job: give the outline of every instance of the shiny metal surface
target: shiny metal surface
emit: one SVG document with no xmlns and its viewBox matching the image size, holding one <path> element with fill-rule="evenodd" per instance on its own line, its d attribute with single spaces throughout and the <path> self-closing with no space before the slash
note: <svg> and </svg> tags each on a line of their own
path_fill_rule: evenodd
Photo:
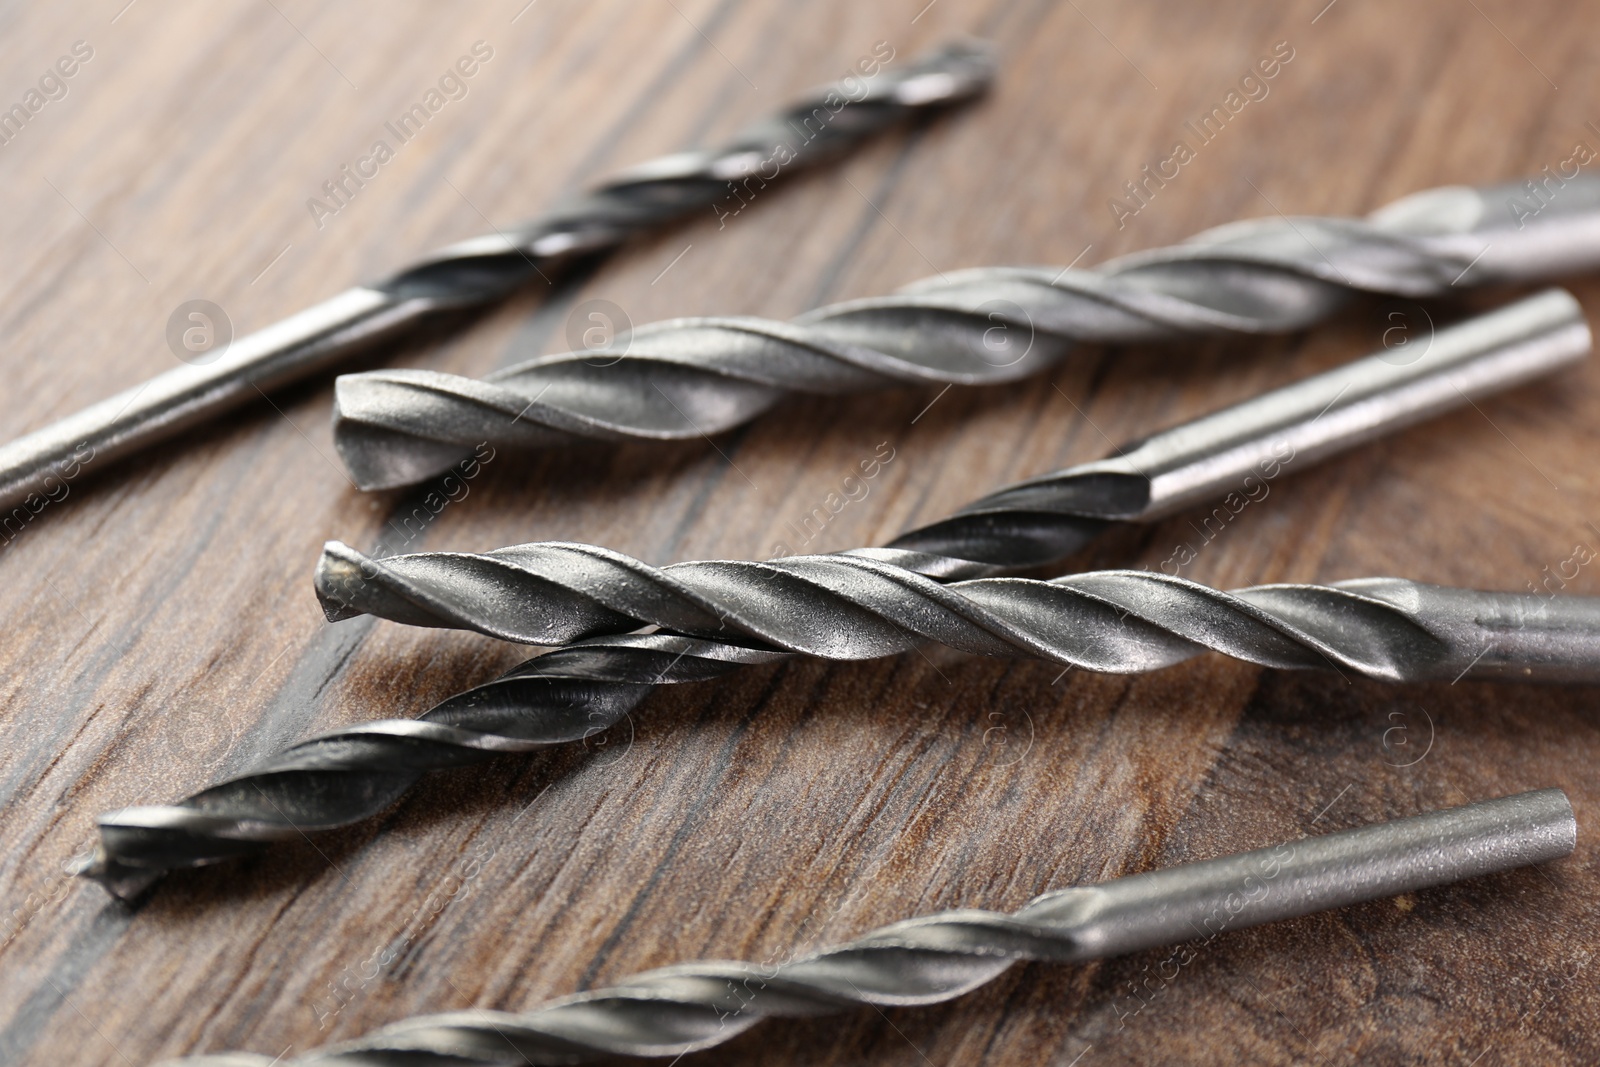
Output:
<svg viewBox="0 0 1600 1067">
<path fill-rule="evenodd" d="M 557 637 L 556 611 L 523 609 L 549 584 L 537 576 L 542 565 L 556 560 L 567 575 L 582 569 L 631 593 L 627 580 L 645 568 L 628 557 L 592 546 L 554 542 L 528 546 L 527 566 L 514 547 L 490 557 L 440 555 L 405 559 L 445 569 L 457 580 L 456 597 L 428 612 L 428 590 L 398 574 L 391 561 L 375 563 L 344 547 L 342 557 L 352 568 L 375 568 L 371 586 L 393 594 L 398 610 L 381 613 L 400 622 L 469 629 L 505 640 L 539 644 L 584 640 L 578 621 L 606 631 L 647 626 L 707 639 L 839 661 L 878 658 L 933 642 L 976 655 L 1035 657 L 1079 669 L 1111 673 L 1140 673 L 1169 667 L 1208 650 L 1278 669 L 1331 669 L 1389 682 L 1449 681 L 1466 672 L 1550 681 L 1600 681 L 1600 597 L 1552 597 L 1432 586 L 1397 578 L 1356 579 L 1331 585 L 1295 584 L 1256 586 L 1228 593 L 1160 572 L 1139 570 L 1090 571 L 1052 579 L 986 578 L 943 584 L 899 566 L 856 553 L 792 557 L 771 562 L 707 561 L 674 565 L 651 594 L 669 587 L 676 598 L 645 595 L 624 603 L 568 599 Z M 463 579 L 477 563 L 488 563 L 476 584 Z"/>
<path fill-rule="evenodd" d="M 678 319 L 643 326 L 611 347 L 539 358 L 480 380 L 414 368 L 341 376 L 336 385 L 335 442 L 356 483 L 367 489 L 404 485 L 443 472 L 485 440 L 503 448 L 541 448 L 586 439 L 690 439 L 745 423 L 792 393 L 839 394 L 906 384 L 994 384 L 1036 374 L 1064 359 L 1075 342 L 1152 342 L 1230 333 L 1255 334 L 1299 330 L 1331 314 L 1355 291 L 1428 298 L 1471 285 L 1536 279 L 1600 266 L 1600 177 L 1579 176 L 1535 220 L 1518 219 L 1506 208 L 1507 188 L 1447 187 L 1414 194 L 1363 219 L 1269 217 L 1218 227 L 1179 245 L 1114 260 L 1095 269 L 1000 267 L 955 271 L 911 285 L 892 297 L 849 301 L 810 312 L 789 323 L 745 317 Z"/>
<path fill-rule="evenodd" d="M 977 500 L 951 517 L 903 534 L 885 548 L 854 552 L 944 580 L 973 578 L 1046 565 L 1069 556 L 1113 522 L 1160 519 L 1198 501 L 1257 493 L 1268 481 L 1337 452 L 1582 360 L 1592 344 L 1581 309 L 1568 292 L 1552 289 L 1437 332 L 1424 352 L 1375 354 L 1148 437 L 1114 457 L 1032 478 Z M 650 624 L 686 631 L 717 632 L 740 609 L 690 578 L 705 563 L 653 568 L 627 557 L 564 544 L 518 546 L 478 555 L 427 553 L 393 557 L 379 565 L 333 542 L 318 567 L 316 586 L 330 621 L 366 612 L 417 624 L 467 628 L 528 643 L 549 645 Z"/>
<path fill-rule="evenodd" d="M 357 1039 L 283 1059 L 242 1053 L 194 1057 L 175 1062 L 213 1067 L 307 1067 L 338 1064 L 401 1067 L 425 1062 L 470 1065 L 573 1064 L 612 1056 L 672 1057 L 722 1044 L 766 1018 L 824 1016 L 867 1006 L 925 1005 L 948 1001 L 991 981 L 1022 959 L 1074 964 L 1166 945 L 1205 942 L 1227 931 L 1405 893 L 1567 856 L 1576 845 L 1576 819 L 1562 790 L 1551 788 L 1420 815 L 1042 895 L 1014 913 L 961 909 L 911 919 L 874 930 L 847 944 L 773 964 L 715 961 L 681 964 L 635 975 L 617 986 L 579 993 L 521 1013 L 475 1010 L 410 1018 Z"/>
<path fill-rule="evenodd" d="M 697 575 L 736 601 L 719 640 L 660 632 L 588 639 L 531 659 L 500 678 L 445 700 L 415 720 L 384 720 L 353 725 L 298 743 L 248 771 L 175 804 L 126 808 L 99 817 L 100 844 L 78 869 L 121 897 L 137 896 L 169 869 L 203 865 L 259 851 L 271 843 L 372 818 L 401 796 L 428 770 L 469 765 L 497 755 L 580 741 L 618 722 L 658 685 L 700 681 L 797 653 L 847 660 L 889 655 L 933 640 L 970 653 L 1034 657 L 1085 670 L 1126 673 L 1156 670 L 1211 650 L 1264 666 L 1286 669 L 1326 669 L 1388 682 L 1453 681 L 1468 676 L 1537 681 L 1600 681 L 1600 597 L 1544 597 L 1429 586 L 1394 578 L 1365 579 L 1329 585 L 1267 585 L 1225 593 L 1179 578 L 1143 571 L 1100 571 L 1043 581 L 995 577 L 946 585 L 880 561 L 841 554 L 764 563 L 719 562 L 698 565 Z M 602 566 L 608 554 L 589 548 Z"/>
<path fill-rule="evenodd" d="M 1105 463 L 1070 469 L 985 498 L 954 518 L 903 536 L 889 548 L 759 563 L 711 561 L 656 568 L 594 546 L 547 542 L 474 555 L 430 553 L 374 560 L 330 542 L 316 580 L 331 619 L 366 612 L 413 624 L 461 627 L 535 645 L 582 641 L 529 661 L 504 677 L 446 701 L 418 719 L 363 723 L 294 746 L 262 765 L 177 804 L 126 809 L 101 817 L 101 851 L 83 869 L 120 895 L 137 895 L 166 869 L 217 862 L 308 831 L 351 824 L 384 810 L 426 771 L 582 739 L 618 721 L 657 685 L 701 680 L 796 653 L 851 660 L 886 655 L 934 640 L 978 654 L 1035 656 L 1091 670 L 1150 671 L 1211 649 L 1273 667 L 1327 667 L 1395 681 L 1503 673 L 1549 680 L 1600 676 L 1600 602 L 1438 589 L 1390 579 L 1340 585 L 1263 587 L 1231 595 L 1148 572 L 1102 572 L 1045 583 L 991 578 L 941 586 L 940 580 L 1043 563 L 1077 547 L 1110 519 L 1162 512 L 1174 496 L 1230 486 L 1238 465 L 1210 458 L 1270 454 L 1281 438 L 1317 454 L 1582 357 L 1589 338 L 1571 298 L 1557 289 L 1442 332 L 1427 355 L 1401 367 L 1372 356 L 1151 438 L 1131 453 L 1149 460 L 1138 494 L 1106 490 Z M 645 624 L 680 632 L 627 636 Z"/>
<path fill-rule="evenodd" d="M 450 246 L 373 285 L 355 287 L 295 316 L 237 340 L 216 362 L 181 366 L 0 448 L 0 506 L 16 505 L 45 492 L 68 470 L 76 471 L 91 456 L 96 469 L 292 381 L 323 371 L 364 347 L 403 332 L 431 313 L 489 305 L 539 276 L 548 276 L 576 257 L 607 250 L 638 234 L 706 208 L 728 194 L 729 183 L 754 176 L 781 148 L 789 153 L 784 173 L 828 159 L 909 116 L 966 100 L 984 91 L 992 76 L 992 58 L 982 45 L 961 42 L 898 68 L 888 67 L 847 94 L 853 101 L 820 123 L 812 115 L 836 87 L 824 87 L 746 129 L 720 148 L 677 153 L 628 170 L 532 223 Z"/>
</svg>

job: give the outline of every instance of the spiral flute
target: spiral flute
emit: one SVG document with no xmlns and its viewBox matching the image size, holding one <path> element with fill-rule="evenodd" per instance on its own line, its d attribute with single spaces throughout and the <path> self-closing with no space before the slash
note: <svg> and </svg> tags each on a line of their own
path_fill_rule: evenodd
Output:
<svg viewBox="0 0 1600 1067">
<path fill-rule="evenodd" d="M 906 384 L 996 384 L 1038 373 L 1062 360 L 1075 342 L 1143 343 L 1201 336 L 1295 331 L 1326 317 L 1356 291 L 1430 298 L 1463 286 L 1543 278 L 1600 265 L 1600 177 L 1578 176 L 1531 221 L 1505 206 L 1523 187 L 1443 187 L 1404 198 L 1363 219 L 1269 217 L 1213 228 L 1180 245 L 1127 256 L 1091 270 L 1001 266 L 957 271 L 913 284 L 891 297 L 849 301 L 815 310 L 789 322 L 740 317 L 675 319 L 641 327 L 607 347 L 534 359 L 480 380 L 428 370 L 398 369 L 342 376 L 336 383 L 335 443 L 354 480 L 368 490 L 408 484 L 444 472 L 485 441 L 507 448 L 540 448 L 591 439 L 688 439 L 716 433 L 750 420 L 793 393 L 835 395 Z"/>
<path fill-rule="evenodd" d="M 780 113 L 745 129 L 720 148 L 679 152 L 630 169 L 533 222 L 449 246 L 379 282 L 352 288 L 303 312 L 237 340 L 212 363 L 179 367 L 0 448 L 0 506 L 9 506 L 49 492 L 53 481 L 91 461 L 98 466 L 164 439 L 289 382 L 323 371 L 370 344 L 397 336 L 433 314 L 490 305 L 537 278 L 548 278 L 575 258 L 606 251 L 639 234 L 712 207 L 736 187 L 747 189 L 840 154 L 906 118 L 974 98 L 992 81 L 993 61 L 985 45 L 968 42 L 953 44 L 911 63 L 884 66 L 875 76 L 820 89 L 794 102 Z"/>
<path fill-rule="evenodd" d="M 1574 364 L 1586 356 L 1592 340 L 1581 309 L 1570 293 L 1554 288 L 1418 340 L 1402 353 L 1383 351 L 1148 437 L 1110 458 L 1033 478 L 984 497 L 948 518 L 903 534 L 884 549 L 850 551 L 940 580 L 969 579 L 1042 566 L 1065 558 L 1113 522 L 1151 522 L 1202 500 L 1260 495 L 1277 475 L 1505 388 Z M 330 622 L 367 612 L 403 622 L 468 629 L 528 644 L 551 645 L 650 626 L 710 637 L 737 633 L 798 652 L 772 629 L 790 610 L 809 612 L 813 606 L 785 598 L 783 580 L 731 570 L 739 564 L 698 562 L 656 568 L 602 548 L 559 542 L 527 544 L 481 554 L 425 553 L 397 556 L 378 563 L 337 542 L 330 542 L 316 573 L 316 587 Z"/>
<path fill-rule="evenodd" d="M 1023 483 L 883 548 L 762 563 L 704 562 L 657 569 L 605 549 L 562 543 L 522 546 L 480 556 L 430 553 L 374 561 L 336 542 L 327 547 L 317 584 L 331 618 L 366 611 L 403 622 L 472 628 L 512 640 L 549 644 L 606 632 L 529 661 L 500 679 L 446 700 L 418 719 L 364 723 L 298 744 L 240 776 L 173 805 L 131 808 L 102 816 L 100 849 L 82 868 L 119 895 L 136 896 L 166 869 L 210 863 L 378 814 L 427 771 L 587 738 L 615 724 L 659 685 L 703 680 L 798 653 L 848 659 L 887 655 L 932 640 L 981 654 L 1037 656 L 1092 670 L 1150 671 L 1210 649 L 1279 668 L 1327 666 L 1389 680 L 1452 678 L 1467 671 L 1562 677 L 1600 670 L 1600 608 L 1588 601 L 1482 594 L 1383 580 L 1344 586 L 1268 586 L 1231 596 L 1179 579 L 1143 572 L 1105 572 L 1043 583 L 990 578 L 943 586 L 940 582 L 1044 561 L 1111 520 L 1155 515 L 1228 485 L 1264 458 L 1283 461 L 1286 442 L 1306 460 L 1582 357 L 1590 338 L 1572 297 L 1555 289 L 1439 333 L 1428 350 L 1398 366 L 1379 357 L 1362 360 L 1156 436 L 1119 458 Z M 1124 479 L 1093 510 L 1084 507 L 1113 473 Z M 648 623 L 681 633 L 624 634 Z"/>
<path fill-rule="evenodd" d="M 827 1016 L 870 1005 L 889 1007 L 929 1005 L 954 999 L 995 979 L 1021 959 L 1075 964 L 1167 945 L 1209 941 L 1224 932 L 1437 886 L 1570 855 L 1576 844 L 1576 819 L 1560 789 L 1546 789 L 1353 829 L 1044 894 L 1014 913 L 969 909 L 948 911 L 884 926 L 846 944 L 769 966 L 729 961 L 701 961 L 644 972 L 613 986 L 570 996 L 521 1013 L 477 1010 L 414 1017 L 356 1039 L 285 1059 L 242 1053 L 190 1057 L 176 1062 L 198 1067 L 335 1067 L 407 1067 L 424 1062 L 475 1065 L 571 1064 L 618 1056 L 646 1058 L 679 1056 L 723 1044 L 766 1018 Z"/>
<path fill-rule="evenodd" d="M 617 723 L 658 685 L 699 681 L 799 654 L 849 661 L 888 655 L 931 641 L 985 656 L 1029 656 L 1084 670 L 1123 673 L 1153 671 L 1211 651 L 1275 669 L 1329 669 L 1389 682 L 1451 681 L 1467 675 L 1538 681 L 1600 681 L 1600 597 L 1545 597 L 1436 587 L 1388 577 L 1323 585 L 1266 585 L 1226 593 L 1180 578 L 1144 571 L 1093 571 L 1044 582 L 1010 577 L 945 584 L 865 555 L 796 557 L 772 563 L 721 562 L 695 565 L 694 577 L 740 605 L 721 640 L 661 632 L 592 638 L 532 659 L 495 680 L 451 697 L 414 720 L 384 720 L 345 727 L 297 744 L 244 773 L 175 804 L 127 808 L 99 817 L 100 845 L 78 868 L 119 896 L 136 897 L 168 869 L 208 864 L 374 816 L 399 799 L 426 771 L 470 765 L 497 755 L 583 741 Z"/>
</svg>

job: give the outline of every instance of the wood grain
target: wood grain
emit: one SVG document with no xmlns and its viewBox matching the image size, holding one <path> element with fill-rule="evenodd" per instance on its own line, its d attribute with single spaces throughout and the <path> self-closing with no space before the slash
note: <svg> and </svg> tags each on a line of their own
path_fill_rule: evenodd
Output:
<svg viewBox="0 0 1600 1067">
<path fill-rule="evenodd" d="M 1081 968 L 1026 966 L 953 1006 L 759 1027 L 710 1064 L 1580 1064 L 1600 1060 L 1600 1001 L 1592 958 L 1600 926 L 1596 690 L 1468 684 L 1396 688 L 1266 672 L 1208 657 L 1152 676 L 1115 679 L 935 653 L 846 666 L 798 663 L 660 694 L 590 747 L 432 777 L 383 819 L 253 861 L 171 878 L 135 910 L 60 874 L 104 809 L 183 796 L 293 740 L 341 723 L 410 714 L 521 659 L 522 651 L 468 635 L 319 619 L 308 576 L 323 539 L 370 545 L 408 498 L 357 493 L 333 461 L 326 380 L 287 392 L 120 469 L 89 476 L 0 553 L 7 637 L 0 649 L 0 940 L 0 1061 L 130 1065 L 195 1051 L 299 1052 L 422 1010 L 522 1006 L 658 964 L 706 956 L 775 960 L 908 915 L 960 904 L 1012 908 L 1043 890 L 1522 789 L 1564 786 L 1585 829 L 1570 861 L 1220 938 L 1172 981 L 1149 981 L 1158 952 Z M 591 296 L 616 301 L 637 322 L 697 312 L 784 315 L 969 264 L 1099 262 L 1245 215 L 1362 212 L 1419 187 L 1517 179 L 1597 142 L 1595 14 L 1572 0 L 1374 3 L 968 0 L 782 5 L 735 0 L 457 5 L 109 3 L 0 9 L 0 100 L 8 106 L 78 39 L 95 49 L 68 87 L 1 151 L 0 438 L 23 432 L 173 365 L 162 329 L 181 300 L 213 299 L 242 331 L 260 326 L 434 246 L 530 215 L 601 172 L 727 133 L 888 40 L 905 57 L 959 32 L 994 38 L 1004 70 L 991 100 L 770 191 L 724 228 L 707 219 L 631 246 L 594 273 L 378 358 L 471 373 L 564 345 L 567 312 Z M 1307 338 L 1085 352 L 1051 377 L 1002 388 L 797 401 L 711 445 L 597 448 L 492 466 L 426 533 L 427 548 L 479 549 L 543 537 L 594 541 L 655 561 L 763 554 L 883 441 L 897 458 L 808 548 L 873 544 L 1008 480 L 1099 456 L 1114 444 L 1373 349 L 1384 321 L 1374 301 Z M 1185 571 L 1219 585 L 1385 574 L 1519 591 L 1600 535 L 1600 364 L 1281 479 Z M 476 39 L 496 53 L 460 100 L 319 231 L 304 202 Z M 1283 73 L 1121 230 L 1106 203 L 1280 40 L 1295 50 Z M 1193 533 L 1185 516 L 1107 539 L 1073 564 L 1156 567 Z M 1600 284 L 1573 280 L 1586 307 L 1600 311 Z M 1600 594 L 1592 566 L 1566 590 Z"/>
</svg>

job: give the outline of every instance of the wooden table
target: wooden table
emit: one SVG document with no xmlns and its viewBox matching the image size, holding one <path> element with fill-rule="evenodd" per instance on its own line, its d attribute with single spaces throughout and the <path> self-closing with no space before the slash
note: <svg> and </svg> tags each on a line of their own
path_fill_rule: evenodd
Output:
<svg viewBox="0 0 1600 1067">
<path fill-rule="evenodd" d="M 242 1049 L 289 1057 L 415 1012 L 479 1006 L 513 1009 L 672 961 L 705 956 L 775 961 L 900 917 L 961 904 L 1011 909 L 1044 890 L 1548 784 L 1568 789 L 1584 828 L 1576 856 L 1551 865 L 1219 938 L 1174 978 L 1153 978 L 1160 952 L 1084 967 L 1024 966 L 952 1006 L 764 1026 L 694 1064 L 1593 1063 L 1600 1057 L 1595 689 L 1480 684 L 1391 687 L 1259 670 L 1211 656 L 1147 677 L 1103 677 L 934 653 L 842 666 L 798 663 L 662 693 L 590 746 L 430 778 L 382 819 L 240 863 L 172 877 L 134 909 L 61 874 L 107 808 L 179 798 L 303 736 L 347 722 L 415 714 L 527 654 L 475 635 L 321 619 L 308 578 L 323 539 L 372 544 L 410 497 L 356 492 L 333 457 L 327 379 L 282 394 L 70 490 L 0 553 L 1 656 L 0 1062 L 134 1065 L 190 1052 Z M 172 366 L 164 324 L 183 300 L 212 299 L 243 333 L 440 244 L 528 216 L 602 172 L 727 133 L 887 42 L 905 58 L 962 31 L 997 41 L 1004 71 L 990 100 L 770 191 L 722 227 L 712 215 L 631 246 L 598 271 L 377 358 L 474 374 L 565 344 L 572 308 L 611 299 L 637 323 L 700 312 L 781 316 L 969 264 L 1097 262 L 1243 216 L 1363 212 L 1421 187 L 1518 179 L 1599 144 L 1594 16 L 1574 2 L 1237 2 L 1212 6 L 971 0 L 764 5 L 733 0 L 458 5 L 15 4 L 0 17 L 0 105 L 18 101 L 77 40 L 93 53 L 0 152 L 2 438 L 11 437 Z M 1050 377 L 1009 386 L 798 401 L 712 444 L 604 448 L 495 463 L 417 544 L 469 550 L 549 537 L 599 542 L 650 561 L 765 554 L 884 442 L 895 458 L 806 548 L 872 545 L 1005 481 L 1099 456 L 1114 444 L 1376 348 L 1387 313 L 1373 300 L 1307 338 L 1083 352 Z M 1184 574 L 1220 586 L 1386 574 L 1521 592 L 1600 543 L 1600 363 L 1284 478 L 1202 549 Z M 480 39 L 493 53 L 457 99 L 335 215 L 314 219 L 307 202 Z M 1275 78 L 1134 215 L 1108 206 L 1275 47 L 1293 52 Z M 1112 537 L 1072 565 L 1158 567 L 1196 533 L 1185 516 Z M 1600 567 L 1587 565 L 1562 591 L 1600 593 Z M 1600 310 L 1600 284 L 1574 279 L 1581 300 Z"/>
</svg>

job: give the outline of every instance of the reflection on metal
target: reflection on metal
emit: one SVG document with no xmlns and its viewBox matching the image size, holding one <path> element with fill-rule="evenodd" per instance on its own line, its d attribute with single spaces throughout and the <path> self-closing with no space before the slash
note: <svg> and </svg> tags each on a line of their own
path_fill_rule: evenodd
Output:
<svg viewBox="0 0 1600 1067">
<path fill-rule="evenodd" d="M 1207 940 L 1224 932 L 1427 888 L 1566 856 L 1575 848 L 1577 823 L 1562 791 L 1546 789 L 1154 871 L 1045 894 L 1013 913 L 963 909 L 897 922 L 843 945 L 770 966 L 724 960 L 682 964 L 632 976 L 616 986 L 577 994 L 522 1013 L 478 1010 L 414 1017 L 349 1041 L 285 1059 L 238 1053 L 185 1059 L 191 1067 L 314 1067 L 359 1063 L 368 1067 L 407 1067 L 424 1062 L 475 1065 L 573 1064 L 617 1056 L 675 1057 L 724 1043 L 766 1018 L 825 1016 L 864 1006 L 928 1005 L 954 999 L 993 980 L 1020 960 L 1078 963 L 1168 945 Z"/>
<path fill-rule="evenodd" d="M 531 223 L 449 246 L 381 282 L 350 289 L 308 310 L 237 340 L 215 361 L 179 367 L 0 448 L 0 507 L 48 494 L 63 470 L 91 455 L 97 466 L 133 453 L 293 381 L 324 371 L 366 346 L 409 330 L 433 313 L 487 306 L 538 278 L 546 278 L 577 257 L 606 251 L 641 233 L 708 208 L 727 195 L 731 182 L 764 181 L 762 170 L 776 155 L 786 173 L 833 157 L 905 118 L 969 99 L 987 88 L 994 64 L 985 46 L 963 42 L 847 86 L 828 86 L 792 103 L 782 112 L 745 129 L 722 147 L 673 154 L 628 170 Z M 832 101 L 847 98 L 853 102 L 834 110 Z"/>
<path fill-rule="evenodd" d="M 1600 177 L 1579 176 L 1535 220 L 1518 219 L 1505 210 L 1509 188 L 1447 187 L 1414 194 L 1363 219 L 1273 216 L 1218 227 L 1179 245 L 1127 256 L 1090 270 L 1002 266 L 955 271 L 911 285 L 893 296 L 850 301 L 812 311 L 790 322 L 748 318 L 684 318 L 646 325 L 611 347 L 539 358 L 480 380 L 426 370 L 388 370 L 344 376 L 337 382 L 336 443 L 354 479 L 364 488 L 393 487 L 439 474 L 485 439 L 498 447 L 539 448 L 587 439 L 691 439 L 745 423 L 793 393 L 833 395 L 911 384 L 991 384 L 1015 380 L 1055 366 L 1077 342 L 1144 343 L 1217 335 L 1296 331 L 1327 317 L 1357 291 L 1415 298 L 1445 295 L 1473 285 L 1535 280 L 1600 266 Z M 1408 324 L 1389 323 L 1384 336 L 1398 351 L 1426 343 L 1420 313 Z"/>
<path fill-rule="evenodd" d="M 1428 586 L 1400 579 L 1372 578 L 1327 585 L 1268 585 L 1224 593 L 1190 581 L 1145 571 L 1100 571 L 1043 581 L 995 577 L 946 585 L 875 560 L 842 555 L 757 563 L 705 563 L 703 573 L 722 590 L 749 590 L 739 614 L 728 618 L 750 637 L 713 639 L 660 632 L 588 639 L 532 659 L 500 678 L 450 698 L 415 720 L 384 720 L 345 727 L 292 746 L 243 774 L 175 804 L 126 808 L 99 817 L 100 845 L 79 871 L 121 896 L 138 895 L 168 869 L 209 864 L 378 815 L 429 770 L 465 766 L 496 755 L 576 742 L 622 719 L 658 685 L 699 681 L 799 653 L 837 659 L 863 659 L 908 650 L 927 640 L 983 655 L 1030 656 L 1086 670 L 1126 673 L 1156 670 L 1212 650 L 1267 667 L 1328 670 L 1390 682 L 1450 681 L 1464 675 L 1533 681 L 1600 680 L 1600 597 L 1544 597 Z"/>
<path fill-rule="evenodd" d="M 1206 492 L 1218 493 L 1287 441 L 1308 459 L 1580 357 L 1589 338 L 1570 296 L 1554 290 L 1443 332 L 1424 358 L 1399 368 L 1374 356 L 1148 439 L 1119 458 L 1062 472 L 996 493 L 947 521 L 907 534 L 888 548 L 758 563 L 716 560 L 657 569 L 600 548 L 560 543 L 523 546 L 479 556 L 429 553 L 374 561 L 336 542 L 328 546 L 317 584 L 334 618 L 363 610 L 402 622 L 467 628 L 536 645 L 581 640 L 441 704 L 419 718 L 359 724 L 300 743 L 239 776 L 176 804 L 125 809 L 101 817 L 101 850 L 84 870 L 120 895 L 136 895 L 167 869 L 205 864 L 260 850 L 271 842 L 359 821 L 385 809 L 427 770 L 458 766 L 506 753 L 581 741 L 621 721 L 657 685 L 696 681 L 796 653 L 848 660 L 890 655 L 930 640 L 978 654 L 1038 657 L 1087 670 L 1128 672 L 1157 669 L 1211 649 L 1270 667 L 1327 667 L 1386 680 L 1454 679 L 1464 674 L 1554 678 L 1600 677 L 1600 601 L 1449 590 L 1385 578 L 1326 586 L 1268 586 L 1228 594 L 1155 572 L 1098 572 L 1044 582 L 990 577 L 941 585 L 940 581 L 1053 559 L 1113 519 L 1157 516 Z M 645 624 L 680 632 L 626 635 Z"/>
<path fill-rule="evenodd" d="M 1570 293 L 1554 288 L 1438 332 L 1426 348 L 1399 365 L 1380 352 L 1148 437 L 1110 458 L 1035 477 L 976 500 L 951 517 L 901 535 L 886 548 L 855 553 L 944 580 L 979 577 L 1042 566 L 1070 556 L 1113 522 L 1149 522 L 1232 492 L 1247 496 L 1286 469 L 1301 467 L 1487 395 L 1572 365 L 1585 357 L 1592 342 L 1581 309 Z M 687 631 L 739 629 L 740 610 L 692 576 L 710 564 L 690 563 L 656 569 L 617 554 L 561 543 L 523 545 L 479 555 L 428 553 L 390 557 L 377 565 L 334 542 L 320 566 L 316 583 L 331 621 L 367 611 L 406 622 L 468 628 L 529 643 L 550 644 L 652 624 Z"/>
</svg>

